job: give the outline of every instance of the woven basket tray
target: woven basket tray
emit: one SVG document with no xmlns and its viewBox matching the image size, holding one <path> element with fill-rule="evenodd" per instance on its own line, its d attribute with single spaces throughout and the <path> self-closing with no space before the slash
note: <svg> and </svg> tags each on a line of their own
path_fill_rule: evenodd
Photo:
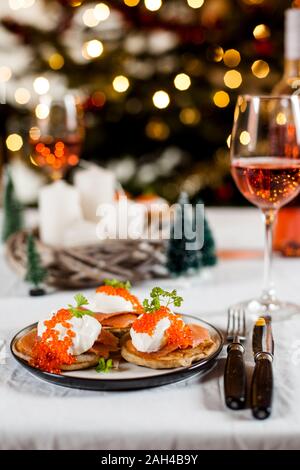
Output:
<svg viewBox="0 0 300 470">
<path fill-rule="evenodd" d="M 36 245 L 41 257 L 42 263 L 48 274 L 45 282 L 49 285 L 64 289 L 72 289 L 93 287 L 98 285 L 106 278 L 113 278 L 135 282 L 147 279 L 166 277 L 164 245 L 161 240 L 150 241 L 146 240 L 107 240 L 102 244 L 77 247 L 56 249 L 42 243 L 36 234 Z M 6 256 L 9 264 L 21 277 L 25 278 L 27 261 L 27 231 L 20 231 L 10 237 L 6 245 Z"/>
</svg>

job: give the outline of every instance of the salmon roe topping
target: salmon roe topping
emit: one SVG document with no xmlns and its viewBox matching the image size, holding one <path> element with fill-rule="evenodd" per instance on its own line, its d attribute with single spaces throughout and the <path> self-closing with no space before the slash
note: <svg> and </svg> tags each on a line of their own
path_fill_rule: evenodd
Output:
<svg viewBox="0 0 300 470">
<path fill-rule="evenodd" d="M 143 307 L 139 301 L 137 297 L 130 293 L 126 288 L 120 287 L 114 287 L 109 285 L 105 285 L 97 288 L 96 291 L 98 293 L 105 293 L 106 295 L 119 296 L 125 299 L 125 300 L 130 301 L 132 305 L 135 312 L 141 312 L 141 314 L 144 310 Z"/>
<path fill-rule="evenodd" d="M 132 328 L 138 333 L 146 333 L 152 336 L 154 332 L 156 326 L 158 322 L 162 319 L 166 317 L 170 320 L 170 324 L 169 328 L 165 332 L 167 341 L 167 345 L 175 345 L 181 349 L 185 349 L 193 344 L 192 332 L 188 325 L 184 324 L 184 323 L 180 315 L 173 314 L 168 307 L 162 306 L 156 311 L 152 313 L 145 313 L 132 324 Z"/>
<path fill-rule="evenodd" d="M 61 374 L 61 364 L 72 365 L 75 361 L 75 357 L 68 352 L 70 347 L 72 346 L 72 339 L 75 335 L 74 331 L 71 328 L 71 324 L 67 321 L 72 318 L 72 313 L 66 309 L 61 309 L 49 320 L 45 320 L 44 323 L 46 329 L 41 338 L 37 338 L 33 351 L 31 365 L 42 370 L 52 373 Z M 67 329 L 66 335 L 63 339 L 59 339 L 59 333 L 54 327 L 59 323 Z"/>
</svg>

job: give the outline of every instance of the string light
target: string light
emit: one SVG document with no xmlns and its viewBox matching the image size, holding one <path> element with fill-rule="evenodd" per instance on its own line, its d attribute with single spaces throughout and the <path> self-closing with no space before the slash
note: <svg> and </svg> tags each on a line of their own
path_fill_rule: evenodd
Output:
<svg viewBox="0 0 300 470">
<path fill-rule="evenodd" d="M 228 93 L 224 91 L 219 91 L 214 94 L 213 99 L 214 102 L 217 107 L 224 108 L 229 105 L 230 99 Z"/>
<path fill-rule="evenodd" d="M 264 24 L 260 24 L 256 26 L 253 31 L 253 36 L 258 40 L 265 39 L 269 37 L 270 37 L 270 31 L 269 27 Z"/>
<path fill-rule="evenodd" d="M 103 52 L 103 43 L 98 40 L 94 39 L 87 42 L 83 44 L 82 53 L 83 57 L 87 59 L 96 58 L 100 56 Z"/>
<path fill-rule="evenodd" d="M 124 0 L 124 2 L 127 6 L 132 7 L 137 6 L 139 4 L 140 0 Z"/>
<path fill-rule="evenodd" d="M 49 91 L 50 85 L 48 79 L 47 79 L 44 77 L 38 77 L 34 80 L 33 87 L 37 94 L 41 95 L 45 94 Z"/>
<path fill-rule="evenodd" d="M 43 103 L 41 103 L 36 106 L 35 111 L 36 117 L 39 119 L 45 119 L 48 117 L 50 110 L 49 111 L 49 106 Z"/>
<path fill-rule="evenodd" d="M 31 97 L 30 92 L 25 88 L 18 88 L 15 92 L 14 96 L 17 103 L 20 104 L 24 105 L 24 104 L 28 103 Z"/>
<path fill-rule="evenodd" d="M 104 3 L 100 3 L 96 5 L 94 9 L 94 14 L 95 18 L 99 21 L 105 21 L 110 15 L 110 8 Z"/>
<path fill-rule="evenodd" d="M 224 82 L 226 86 L 232 89 L 238 88 L 241 84 L 242 82 L 242 78 L 241 73 L 235 70 L 231 70 L 227 72 L 226 72 L 224 76 Z"/>
<path fill-rule="evenodd" d="M 250 135 L 248 131 L 242 131 L 240 135 L 240 138 L 239 139 L 241 144 L 244 145 L 248 145 L 250 143 L 251 139 Z"/>
<path fill-rule="evenodd" d="M 174 84 L 177 89 L 181 91 L 187 90 L 190 86 L 191 85 L 191 81 L 190 77 L 186 74 L 185 73 L 181 73 L 177 75 L 176 76 L 174 80 Z"/>
<path fill-rule="evenodd" d="M 154 106 L 160 109 L 164 109 L 168 106 L 170 102 L 170 98 L 167 92 L 163 91 L 164 90 L 160 90 L 155 92 L 152 98 Z"/>
<path fill-rule="evenodd" d="M 200 122 L 201 116 L 201 115 L 198 109 L 192 107 L 188 107 L 182 109 L 179 116 L 182 123 L 186 125 L 195 125 Z"/>
<path fill-rule="evenodd" d="M 199 8 L 204 4 L 204 0 L 187 0 L 187 2 L 190 7 L 195 9 Z"/>
<path fill-rule="evenodd" d="M 96 18 L 94 9 L 92 8 L 90 8 L 85 10 L 82 16 L 82 20 L 83 22 L 86 26 L 91 28 L 97 26 L 99 22 L 100 21 Z"/>
<path fill-rule="evenodd" d="M 162 5 L 162 0 L 144 0 L 145 6 L 147 9 L 151 11 L 155 11 L 159 10 Z"/>
<path fill-rule="evenodd" d="M 118 92 L 118 93 L 122 93 L 126 91 L 129 88 L 130 84 L 128 78 L 122 75 L 118 76 L 116 76 L 113 81 L 113 86 L 114 90 Z"/>
<path fill-rule="evenodd" d="M 269 67 L 268 63 L 262 60 L 256 60 L 252 65 L 251 69 L 254 76 L 261 79 L 267 77 L 270 71 L 270 67 Z"/>
<path fill-rule="evenodd" d="M 6 140 L 6 145 L 9 150 L 14 152 L 20 150 L 23 145 L 23 140 L 21 136 L 19 134 L 13 133 L 8 136 Z"/>
<path fill-rule="evenodd" d="M 241 58 L 240 54 L 237 50 L 233 49 L 229 49 L 224 53 L 223 60 L 225 64 L 225 65 L 231 68 L 238 66 L 241 60 Z"/>
<path fill-rule="evenodd" d="M 49 58 L 48 62 L 50 67 L 54 70 L 58 70 L 62 68 L 64 64 L 64 59 L 62 55 L 58 53 L 53 53 Z"/>
<path fill-rule="evenodd" d="M 0 82 L 5 82 L 9 81 L 12 75 L 12 72 L 10 68 L 6 66 L 1 66 L 0 69 Z"/>
<path fill-rule="evenodd" d="M 146 135 L 152 139 L 159 140 L 163 140 L 167 139 L 170 133 L 170 131 L 169 127 L 166 123 L 159 119 L 151 119 L 146 126 Z"/>
</svg>

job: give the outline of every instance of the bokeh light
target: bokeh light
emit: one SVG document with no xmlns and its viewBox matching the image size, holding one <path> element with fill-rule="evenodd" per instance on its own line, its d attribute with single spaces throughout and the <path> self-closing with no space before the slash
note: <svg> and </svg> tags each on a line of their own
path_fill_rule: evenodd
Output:
<svg viewBox="0 0 300 470">
<path fill-rule="evenodd" d="M 44 103 L 40 103 L 36 106 L 35 111 L 36 117 L 39 119 L 45 119 L 48 117 L 49 113 L 49 106 Z"/>
<path fill-rule="evenodd" d="M 40 136 L 41 136 L 41 132 L 39 128 L 36 126 L 32 126 L 34 127 L 31 127 L 29 131 L 29 135 L 32 140 L 39 140 Z"/>
<path fill-rule="evenodd" d="M 204 4 L 204 0 L 187 0 L 188 5 L 191 7 L 195 9 L 199 8 Z"/>
<path fill-rule="evenodd" d="M 25 89 L 27 88 L 19 87 L 21 88 L 16 89 L 14 96 L 17 103 L 20 104 L 24 105 L 24 104 L 28 103 L 31 97 L 29 90 Z"/>
<path fill-rule="evenodd" d="M 247 131 L 242 131 L 240 135 L 240 143 L 245 146 L 249 144 L 251 139 L 250 136 L 249 132 Z"/>
<path fill-rule="evenodd" d="M 7 66 L 1 66 L 0 69 L 0 82 L 5 82 L 9 81 L 12 75 L 12 73 L 11 69 Z"/>
<path fill-rule="evenodd" d="M 167 139 L 170 133 L 170 130 L 168 125 L 163 121 L 159 119 L 151 119 L 148 123 L 146 127 L 146 135 L 150 138 L 156 140 L 163 140 Z"/>
<path fill-rule="evenodd" d="M 187 90 L 190 86 L 191 85 L 191 81 L 190 77 L 186 74 L 185 73 L 181 73 L 177 75 L 176 76 L 174 80 L 174 84 L 177 89 L 181 91 Z"/>
<path fill-rule="evenodd" d="M 286 113 L 280 112 L 279 112 L 276 117 L 276 123 L 279 125 L 285 125 L 287 122 L 287 118 L 285 114 Z"/>
<path fill-rule="evenodd" d="M 93 8 L 89 8 L 85 10 L 82 16 L 82 20 L 85 26 L 92 28 L 98 25 L 99 21 L 96 16 Z"/>
<path fill-rule="evenodd" d="M 260 24 L 256 26 L 253 31 L 253 36 L 258 40 L 266 39 L 266 38 L 270 37 L 270 31 L 269 27 L 264 24 Z"/>
<path fill-rule="evenodd" d="M 151 11 L 155 11 L 159 10 L 162 5 L 162 0 L 144 0 L 145 6 L 147 9 Z"/>
<path fill-rule="evenodd" d="M 37 94 L 41 95 L 45 94 L 49 91 L 50 85 L 48 79 L 44 77 L 38 77 L 34 80 L 33 87 Z"/>
<path fill-rule="evenodd" d="M 230 101 L 230 99 L 228 93 L 224 91 L 218 91 L 214 94 L 213 99 L 213 100 L 216 106 L 222 108 L 227 107 Z"/>
<path fill-rule="evenodd" d="M 82 48 L 82 54 L 84 58 L 89 59 L 93 59 L 98 57 L 102 55 L 103 51 L 103 45 L 101 41 L 94 39 L 84 43 L 84 44 Z"/>
<path fill-rule="evenodd" d="M 50 67 L 54 70 L 59 70 L 63 67 L 64 63 L 64 59 L 62 55 L 58 53 L 54 53 L 49 57 L 48 62 Z"/>
<path fill-rule="evenodd" d="M 241 60 L 241 58 L 240 54 L 237 50 L 233 49 L 229 49 L 224 53 L 223 60 L 225 64 L 225 65 L 231 68 L 238 66 Z"/>
<path fill-rule="evenodd" d="M 23 145 L 23 140 L 21 136 L 19 134 L 13 133 L 8 136 L 6 140 L 6 145 L 9 150 L 14 152 L 20 150 Z"/>
<path fill-rule="evenodd" d="M 132 7 L 137 6 L 139 4 L 140 0 L 124 0 L 124 2 L 127 6 Z"/>
<path fill-rule="evenodd" d="M 226 86 L 232 89 L 238 88 L 241 84 L 242 82 L 242 78 L 241 73 L 235 70 L 231 70 L 227 72 L 226 72 L 224 76 L 224 82 Z"/>
<path fill-rule="evenodd" d="M 95 18 L 99 21 L 105 21 L 110 15 L 110 8 L 104 3 L 100 3 L 95 6 L 94 11 Z"/>
<path fill-rule="evenodd" d="M 186 125 L 194 125 L 198 124 L 201 118 L 201 116 L 200 112 L 197 108 L 191 107 L 186 107 L 181 110 L 179 116 L 182 123 Z"/>
<path fill-rule="evenodd" d="M 261 79 L 267 77 L 270 71 L 270 67 L 269 67 L 268 63 L 262 60 L 257 60 L 252 64 L 251 69 L 254 76 Z"/>
<path fill-rule="evenodd" d="M 128 78 L 122 75 L 118 75 L 120 76 L 116 76 L 113 81 L 113 86 L 114 90 L 118 92 L 118 93 L 122 93 L 126 91 L 129 87 L 130 85 Z"/>
<path fill-rule="evenodd" d="M 230 134 L 227 139 L 226 141 L 227 145 L 227 146 L 230 150 L 231 142 L 231 134 Z"/>
<path fill-rule="evenodd" d="M 224 55 L 224 51 L 222 47 L 218 46 L 214 49 L 213 54 L 213 59 L 215 62 L 219 62 L 222 61 Z"/>
<path fill-rule="evenodd" d="M 164 90 L 160 90 L 155 92 L 152 98 L 153 102 L 153 103 L 157 108 L 162 109 L 167 108 L 170 102 L 170 98 L 167 92 L 163 91 Z"/>
</svg>

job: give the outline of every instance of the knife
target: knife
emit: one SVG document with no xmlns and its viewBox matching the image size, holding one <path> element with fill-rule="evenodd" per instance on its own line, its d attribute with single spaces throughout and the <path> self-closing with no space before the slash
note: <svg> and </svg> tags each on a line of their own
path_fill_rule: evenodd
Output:
<svg viewBox="0 0 300 470">
<path fill-rule="evenodd" d="M 254 417 L 261 420 L 269 417 L 271 413 L 273 392 L 273 372 L 272 368 L 274 349 L 274 343 L 272 334 L 271 319 L 270 315 L 265 317 L 260 317 L 256 322 L 253 331 L 253 338 L 252 342 L 255 364 L 252 380 L 251 389 L 251 405 L 252 413 Z"/>
</svg>

